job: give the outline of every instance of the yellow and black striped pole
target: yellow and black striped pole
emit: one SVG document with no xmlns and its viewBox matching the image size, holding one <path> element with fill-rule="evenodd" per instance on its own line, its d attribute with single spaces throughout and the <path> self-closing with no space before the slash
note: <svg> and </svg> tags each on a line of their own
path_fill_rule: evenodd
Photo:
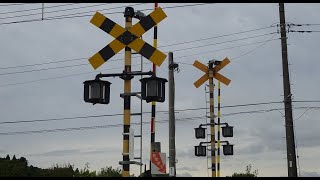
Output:
<svg viewBox="0 0 320 180">
<path fill-rule="evenodd" d="M 124 112 L 123 139 L 123 162 L 125 162 L 123 165 L 123 169 L 122 176 L 125 177 L 129 177 L 130 175 L 130 167 L 129 160 L 130 162 L 129 155 L 129 138 L 130 120 L 130 116 L 131 96 L 128 94 L 131 93 L 131 80 L 132 79 L 128 78 L 124 80 Z M 128 31 L 132 26 L 132 19 L 134 11 L 132 7 L 127 7 L 125 11 L 125 27 Z M 126 73 L 130 73 L 131 71 L 131 50 L 132 49 L 127 46 L 125 48 L 125 61 L 124 68 Z M 129 13 L 126 12 L 129 11 Z"/>
<path fill-rule="evenodd" d="M 214 89 L 213 78 L 213 63 L 211 62 L 209 62 L 209 82 L 210 100 L 210 117 L 211 141 L 211 158 L 212 162 L 211 165 L 212 173 L 212 177 L 216 177 L 216 169 L 215 152 L 215 130 L 214 113 L 214 98 L 213 93 Z"/>
<path fill-rule="evenodd" d="M 156 102 L 154 101 L 152 101 L 151 114 L 151 136 L 150 153 L 150 169 L 151 171 L 151 166 L 152 150 L 152 145 L 155 141 L 155 123 L 156 107 Z M 156 48 L 157 48 L 157 23 L 154 27 L 154 36 L 153 47 Z M 153 62 L 153 72 L 155 76 L 156 74 L 156 66 Z M 158 3 L 154 3 L 154 9 L 156 10 L 157 6 L 158 8 Z"/>
<path fill-rule="evenodd" d="M 218 81 L 218 135 L 217 139 L 218 137 L 218 141 L 217 156 L 218 156 L 217 159 L 217 177 L 220 177 L 220 119 L 221 115 L 220 106 L 220 81 Z"/>
</svg>

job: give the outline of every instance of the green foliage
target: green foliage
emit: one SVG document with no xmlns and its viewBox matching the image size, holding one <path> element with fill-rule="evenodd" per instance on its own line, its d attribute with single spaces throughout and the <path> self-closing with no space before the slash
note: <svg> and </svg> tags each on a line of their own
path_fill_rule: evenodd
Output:
<svg viewBox="0 0 320 180">
<path fill-rule="evenodd" d="M 78 171 L 73 175 L 76 177 L 96 177 L 97 175 L 96 176 L 96 171 L 90 172 L 89 167 L 89 163 L 86 163 L 85 166 L 85 168 L 80 170 L 80 172 L 77 168 Z"/>
<path fill-rule="evenodd" d="M 231 177 L 257 177 L 258 173 L 258 170 L 253 170 L 255 171 L 251 172 L 252 167 L 250 163 L 247 167 L 246 165 L 246 168 L 245 173 L 233 173 Z"/>
<path fill-rule="evenodd" d="M 122 177 L 122 173 L 120 169 L 116 168 L 118 169 L 113 169 L 110 165 L 110 167 L 101 168 L 101 171 L 96 175 L 99 177 Z"/>
<path fill-rule="evenodd" d="M 6 158 L 1 158 L 0 163 L 0 176 L 27 176 L 28 168 L 25 164 L 24 162 L 14 160 L 15 156 L 11 161 L 9 155 L 7 155 Z"/>
<path fill-rule="evenodd" d="M 110 166 L 103 168 L 98 172 L 89 170 L 89 163 L 86 163 L 84 169 L 78 169 L 74 170 L 74 166 L 69 164 L 60 165 L 56 164 L 51 167 L 52 168 L 43 169 L 36 167 L 28 166 L 28 161 L 23 157 L 16 159 L 15 154 L 11 160 L 8 154 L 5 159 L 0 157 L 0 177 L 7 176 L 11 176 L 34 177 L 121 177 L 123 172 L 119 169 L 114 169 Z M 135 175 L 130 175 L 133 177 Z"/>
</svg>

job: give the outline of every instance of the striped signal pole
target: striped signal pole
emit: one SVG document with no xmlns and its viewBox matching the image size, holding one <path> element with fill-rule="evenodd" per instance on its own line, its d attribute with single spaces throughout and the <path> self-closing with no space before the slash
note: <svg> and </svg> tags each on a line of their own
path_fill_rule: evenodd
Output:
<svg viewBox="0 0 320 180">
<path fill-rule="evenodd" d="M 156 102 L 154 101 L 152 101 L 151 114 L 151 135 L 150 152 L 150 169 L 151 171 L 151 167 L 152 151 L 152 145 L 155 141 L 155 123 L 156 107 Z M 156 48 L 157 48 L 157 23 L 154 27 L 154 38 L 153 47 Z M 153 62 L 153 72 L 155 76 L 156 74 L 156 66 Z M 157 6 L 158 8 L 158 3 L 154 3 L 154 9 L 156 10 Z"/>
<path fill-rule="evenodd" d="M 123 160 L 124 162 L 128 162 L 130 161 L 129 156 L 129 138 L 130 120 L 130 116 L 131 96 L 128 94 L 131 93 L 131 78 L 128 78 L 124 79 L 124 114 L 123 123 L 124 121 L 123 130 Z M 125 12 L 125 27 L 128 31 L 132 26 L 132 18 L 134 14 L 134 9 L 131 7 L 126 7 Z M 124 70 L 127 74 L 131 72 L 131 50 L 132 49 L 127 46 L 125 48 L 125 57 Z M 122 178 L 123 177 L 129 177 L 130 175 L 130 165 L 129 163 L 127 164 L 123 164 Z"/>
<path fill-rule="evenodd" d="M 212 164 L 211 162 L 212 177 L 216 177 L 216 167 L 215 150 L 215 129 L 214 112 L 214 98 L 213 94 L 214 90 L 213 77 L 213 63 L 211 60 L 209 63 L 209 81 L 210 105 L 210 119 L 211 141 L 211 156 Z"/>
<path fill-rule="evenodd" d="M 216 138 L 218 138 L 217 142 L 218 140 L 217 157 L 218 155 L 217 160 L 217 177 L 220 177 L 220 119 L 221 115 L 220 106 L 220 81 L 218 81 L 218 137 Z"/>
</svg>

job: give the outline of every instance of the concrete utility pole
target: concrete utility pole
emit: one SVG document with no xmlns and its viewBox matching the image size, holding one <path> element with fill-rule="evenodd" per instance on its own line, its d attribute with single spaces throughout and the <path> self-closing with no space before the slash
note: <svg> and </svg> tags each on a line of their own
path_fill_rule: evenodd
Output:
<svg viewBox="0 0 320 180">
<path fill-rule="evenodd" d="M 178 64 L 174 63 L 173 60 L 173 53 L 171 52 L 169 52 L 169 73 L 168 77 L 169 87 L 169 176 L 171 176 L 175 177 L 176 175 L 176 163 L 175 165 L 176 158 L 175 139 L 175 113 L 174 106 L 175 92 L 174 73 L 174 69 L 178 67 Z"/>
<path fill-rule="evenodd" d="M 293 122 L 292 111 L 292 107 L 291 96 L 292 96 L 290 88 L 290 84 L 288 66 L 287 44 L 286 29 L 285 16 L 284 3 L 279 3 L 280 26 L 281 34 L 282 57 L 283 79 L 284 95 L 285 117 L 286 136 L 287 152 L 287 161 L 288 173 L 288 177 L 297 177 L 296 155 L 295 149 L 294 132 Z"/>
</svg>

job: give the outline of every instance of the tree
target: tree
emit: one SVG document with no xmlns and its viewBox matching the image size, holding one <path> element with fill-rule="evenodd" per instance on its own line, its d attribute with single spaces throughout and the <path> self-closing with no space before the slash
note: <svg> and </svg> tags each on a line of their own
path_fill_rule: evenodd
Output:
<svg viewBox="0 0 320 180">
<path fill-rule="evenodd" d="M 8 153 L 5 159 L 7 160 L 10 160 L 10 157 Z"/>
<path fill-rule="evenodd" d="M 253 170 L 255 171 L 251 172 L 252 167 L 250 163 L 247 167 L 246 165 L 246 168 L 245 173 L 233 173 L 231 177 L 257 177 L 258 173 L 258 170 Z"/>
<path fill-rule="evenodd" d="M 122 175 L 121 170 L 117 168 L 118 169 L 113 169 L 111 165 L 110 167 L 103 168 L 102 167 L 100 172 L 99 172 L 97 176 L 100 177 L 122 177 Z"/>
<path fill-rule="evenodd" d="M 15 154 L 12 159 L 13 160 L 17 160 Z"/>
</svg>

